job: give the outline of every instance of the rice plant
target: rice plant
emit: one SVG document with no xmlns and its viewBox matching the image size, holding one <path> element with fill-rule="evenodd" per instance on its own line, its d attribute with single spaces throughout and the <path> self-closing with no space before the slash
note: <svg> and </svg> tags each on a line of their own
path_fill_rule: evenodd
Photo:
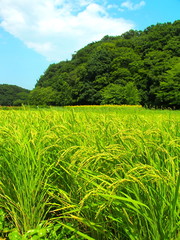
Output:
<svg viewBox="0 0 180 240">
<path fill-rule="evenodd" d="M 1 172 L 0 185 L 0 206 L 6 214 L 6 218 L 22 237 L 28 234 L 40 226 L 48 229 L 46 239 L 60 239 L 133 240 L 177 240 L 179 223 L 179 187 L 180 183 L 179 170 L 179 141 L 180 137 L 179 126 L 179 111 L 161 110 L 149 110 L 138 107 L 104 106 L 90 106 L 88 107 L 68 107 L 43 110 L 24 109 L 23 111 L 0 111 L 0 168 Z M 66 236 L 62 234 L 63 231 L 68 232 Z M 2 237 L 8 235 L 2 232 Z M 57 232 L 52 235 L 55 228 Z"/>
</svg>

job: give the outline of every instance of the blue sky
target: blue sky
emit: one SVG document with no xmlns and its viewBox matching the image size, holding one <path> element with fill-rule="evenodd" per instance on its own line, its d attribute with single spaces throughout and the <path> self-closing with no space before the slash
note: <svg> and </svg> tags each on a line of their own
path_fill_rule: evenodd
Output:
<svg viewBox="0 0 180 240">
<path fill-rule="evenodd" d="M 73 53 L 91 42 L 100 40 L 103 36 L 108 35 L 114 36 L 119 35 L 131 29 L 142 30 L 151 25 L 156 23 L 173 22 L 180 19 L 180 0 L 0 0 L 0 84 L 11 84 L 20 86 L 29 89 L 33 89 L 37 81 L 51 63 L 55 63 L 64 60 L 70 59 Z"/>
</svg>

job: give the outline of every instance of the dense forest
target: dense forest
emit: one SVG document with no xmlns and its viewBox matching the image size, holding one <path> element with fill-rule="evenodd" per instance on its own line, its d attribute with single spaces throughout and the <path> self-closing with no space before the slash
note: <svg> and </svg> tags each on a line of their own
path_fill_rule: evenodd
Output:
<svg viewBox="0 0 180 240">
<path fill-rule="evenodd" d="M 29 90 L 16 86 L 17 85 L 0 84 L 0 106 L 18 106 L 24 104 L 28 104 Z"/>
<path fill-rule="evenodd" d="M 180 108 L 180 20 L 173 23 L 168 23 L 153 25 L 142 31 L 131 30 L 119 36 L 106 36 L 100 41 L 91 43 L 86 46 L 75 53 L 70 61 L 62 61 L 56 64 L 51 64 L 45 72 L 39 79 L 34 89 L 29 93 L 28 100 L 29 104 L 36 105 L 51 105 L 62 106 L 66 105 L 107 104 L 141 104 L 148 107 L 163 107 Z"/>
</svg>

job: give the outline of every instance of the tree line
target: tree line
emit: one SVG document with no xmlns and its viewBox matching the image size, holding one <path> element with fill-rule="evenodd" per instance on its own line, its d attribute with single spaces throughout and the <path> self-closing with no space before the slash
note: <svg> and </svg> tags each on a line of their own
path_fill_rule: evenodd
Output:
<svg viewBox="0 0 180 240">
<path fill-rule="evenodd" d="M 4 84 L 0 84 L 0 106 L 21 106 L 23 104 L 28 104 L 28 102 L 30 90 L 25 89 L 21 87 L 14 85 Z"/>
<path fill-rule="evenodd" d="M 51 64 L 37 82 L 34 89 L 28 93 L 26 101 L 32 105 L 48 105 L 63 106 L 67 105 L 108 104 L 139 104 L 149 107 L 163 107 L 180 108 L 180 19 L 172 23 L 166 23 L 153 25 L 148 27 L 143 31 L 131 30 L 119 36 L 106 36 L 99 41 L 91 43 L 73 54 L 71 60 L 63 61 L 56 64 Z M 16 100 L 13 104 L 21 103 Z M 0 106 L 2 104 L 0 97 Z"/>
</svg>

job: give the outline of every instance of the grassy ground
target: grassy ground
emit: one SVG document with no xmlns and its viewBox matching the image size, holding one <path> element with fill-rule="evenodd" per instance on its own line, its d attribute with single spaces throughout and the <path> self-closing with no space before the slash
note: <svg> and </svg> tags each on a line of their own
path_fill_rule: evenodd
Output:
<svg viewBox="0 0 180 240">
<path fill-rule="evenodd" d="M 178 239 L 178 225 L 179 201 L 178 197 L 180 181 L 179 172 L 179 150 L 180 130 L 179 126 L 180 112 L 168 110 L 148 110 L 140 107 L 114 106 L 71 107 L 55 108 L 44 110 L 40 109 L 34 110 L 26 109 L 22 111 L 10 110 L 0 110 L 0 117 L 0 213 L 0 238 L 9 239 L 59 239 L 134 240 L 173 240 Z"/>
</svg>

